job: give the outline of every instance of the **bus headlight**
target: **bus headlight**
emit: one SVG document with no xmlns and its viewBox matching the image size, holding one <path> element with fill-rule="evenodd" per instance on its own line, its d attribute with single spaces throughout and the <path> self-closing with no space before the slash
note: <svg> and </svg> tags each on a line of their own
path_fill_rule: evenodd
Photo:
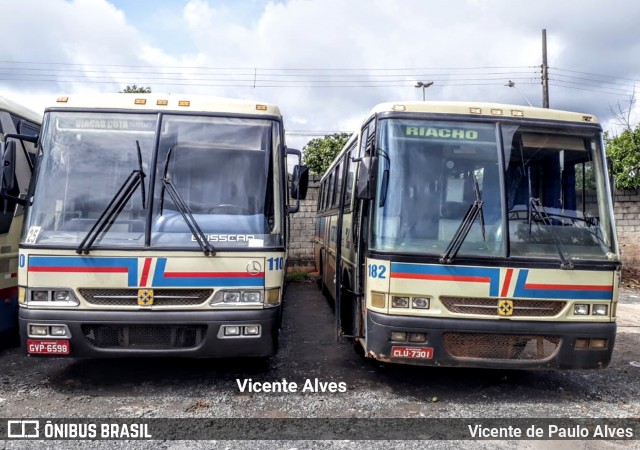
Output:
<svg viewBox="0 0 640 450">
<path fill-rule="evenodd" d="M 226 303 L 238 303 L 240 300 L 240 291 L 224 291 L 223 296 L 223 302 Z"/>
<path fill-rule="evenodd" d="M 47 302 L 49 299 L 49 291 L 43 290 L 35 290 L 31 292 L 31 301 L 38 302 Z"/>
<path fill-rule="evenodd" d="M 430 305 L 430 300 L 429 298 L 419 297 L 414 297 L 412 300 L 412 308 L 421 309 L 429 309 Z"/>
<path fill-rule="evenodd" d="M 261 303 L 262 301 L 261 292 L 259 291 L 244 291 L 242 294 L 242 302 L 245 303 Z"/>
<path fill-rule="evenodd" d="M 575 304 L 574 307 L 574 315 L 588 315 L 589 313 L 589 305 L 585 304 Z"/>
<path fill-rule="evenodd" d="M 592 310 L 592 315 L 605 316 L 609 315 L 608 314 L 608 305 L 604 304 L 594 304 Z"/>
<path fill-rule="evenodd" d="M 409 306 L 409 298 L 407 297 L 403 297 L 393 296 L 392 299 L 391 306 L 394 308 L 408 308 Z"/>
<path fill-rule="evenodd" d="M 53 301 L 60 302 L 65 302 L 69 301 L 70 297 L 69 292 L 67 291 L 53 291 Z"/>
<path fill-rule="evenodd" d="M 79 302 L 72 290 L 70 289 L 59 288 L 55 289 L 32 289 L 26 288 L 26 304 L 30 306 L 39 307 L 41 306 L 46 307 L 57 307 L 78 306 Z"/>
<path fill-rule="evenodd" d="M 218 290 L 214 295 L 210 303 L 210 306 L 246 306 L 263 305 L 264 292 L 261 290 Z M 274 304 L 269 306 L 275 306 Z"/>
</svg>

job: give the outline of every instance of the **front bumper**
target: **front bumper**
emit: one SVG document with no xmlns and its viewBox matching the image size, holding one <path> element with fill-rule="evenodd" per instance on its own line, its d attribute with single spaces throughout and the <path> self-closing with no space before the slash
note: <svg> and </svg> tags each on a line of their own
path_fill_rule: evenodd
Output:
<svg viewBox="0 0 640 450">
<path fill-rule="evenodd" d="M 20 336 L 23 343 L 30 339 L 41 339 L 37 337 L 28 338 L 27 324 L 52 325 L 67 325 L 71 338 L 50 338 L 70 340 L 70 357 L 138 357 L 142 356 L 197 357 L 225 358 L 230 357 L 271 357 L 277 350 L 280 311 L 280 307 L 259 310 L 171 311 L 97 311 L 75 310 L 40 310 L 20 308 L 19 315 Z M 241 326 L 260 325 L 260 336 L 224 336 L 221 330 L 222 325 Z"/>
<path fill-rule="evenodd" d="M 615 339 L 616 322 L 600 323 L 575 323 L 495 320 L 445 319 L 418 317 L 393 316 L 367 311 L 366 352 L 368 357 L 388 362 L 434 366 L 457 366 L 462 367 L 528 369 L 585 369 L 606 368 L 610 362 Z M 432 348 L 434 355 L 429 359 L 417 359 L 391 356 L 393 346 Z M 426 334 L 427 343 L 391 342 L 391 331 Z M 575 348 L 576 339 L 607 339 L 607 347 L 602 349 L 588 348 Z"/>
</svg>

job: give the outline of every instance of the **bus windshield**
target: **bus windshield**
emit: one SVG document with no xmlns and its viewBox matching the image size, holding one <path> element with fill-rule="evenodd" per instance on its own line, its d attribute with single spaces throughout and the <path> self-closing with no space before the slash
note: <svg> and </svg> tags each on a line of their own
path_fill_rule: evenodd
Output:
<svg viewBox="0 0 640 450">
<path fill-rule="evenodd" d="M 280 195 L 273 186 L 274 148 L 280 145 L 280 131 L 277 122 L 264 119 L 147 113 L 95 112 L 48 112 L 41 142 L 37 179 L 38 187 L 29 210 L 23 243 L 32 245 L 77 246 L 85 237 L 133 171 L 139 170 L 138 146 L 142 157 L 143 187 L 136 190 L 116 216 L 114 222 L 98 238 L 94 247 L 128 247 L 145 246 L 196 249 L 198 244 L 173 199 L 164 188 L 163 178 L 170 180 L 188 210 L 203 232 L 215 247 L 281 246 L 280 223 L 274 209 L 274 197 Z"/>
<path fill-rule="evenodd" d="M 600 133 L 593 128 L 577 127 L 547 127 L 531 125 L 503 125 L 501 140 L 496 123 L 445 121 L 410 119 L 387 119 L 380 122 L 378 139 L 379 173 L 372 231 L 372 248 L 382 251 L 443 255 L 454 239 L 462 240 L 457 256 L 534 257 L 574 260 L 598 260 L 614 258 L 613 232 L 610 219 L 610 200 L 606 190 Z M 479 214 L 466 230 L 463 222 L 475 204 L 479 204 Z"/>
</svg>

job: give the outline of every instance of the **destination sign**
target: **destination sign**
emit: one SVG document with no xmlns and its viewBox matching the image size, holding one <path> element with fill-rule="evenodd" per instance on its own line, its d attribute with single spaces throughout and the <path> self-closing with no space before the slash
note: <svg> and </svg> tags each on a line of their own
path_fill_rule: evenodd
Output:
<svg viewBox="0 0 640 450">
<path fill-rule="evenodd" d="M 412 136 L 418 137 L 435 138 L 455 140 L 471 140 L 473 141 L 478 140 L 479 135 L 478 131 L 469 129 L 455 128 L 425 127 L 411 126 L 405 126 L 405 136 L 413 137 Z"/>
<path fill-rule="evenodd" d="M 107 118 L 58 118 L 58 128 L 63 129 L 90 130 L 106 130 L 129 131 L 155 131 L 157 123 L 156 119 L 145 120 L 141 119 Z"/>
</svg>

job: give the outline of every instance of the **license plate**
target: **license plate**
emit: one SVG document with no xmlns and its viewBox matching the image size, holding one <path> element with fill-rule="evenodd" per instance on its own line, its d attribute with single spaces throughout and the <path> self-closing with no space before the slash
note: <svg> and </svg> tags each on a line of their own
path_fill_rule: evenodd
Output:
<svg viewBox="0 0 640 450">
<path fill-rule="evenodd" d="M 68 340 L 41 340 L 31 339 L 27 341 L 27 352 L 30 354 L 42 354 L 65 355 L 70 353 L 70 344 Z"/>
<path fill-rule="evenodd" d="M 391 349 L 391 356 L 395 358 L 425 359 L 433 359 L 433 348 L 427 347 L 415 347 L 393 346 Z"/>
</svg>

